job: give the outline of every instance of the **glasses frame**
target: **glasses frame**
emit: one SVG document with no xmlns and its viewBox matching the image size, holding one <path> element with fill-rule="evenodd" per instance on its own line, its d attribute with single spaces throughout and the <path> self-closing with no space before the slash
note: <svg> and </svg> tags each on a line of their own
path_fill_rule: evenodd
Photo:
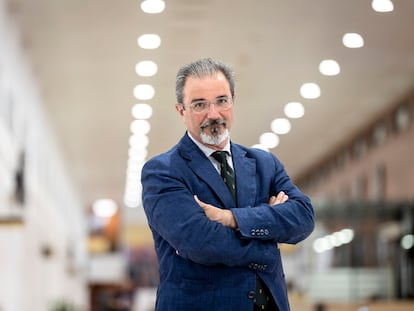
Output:
<svg viewBox="0 0 414 311">
<path fill-rule="evenodd" d="M 206 113 L 210 108 L 211 104 L 213 104 L 217 110 L 222 111 L 226 111 L 230 109 L 234 104 L 234 98 L 230 96 L 221 96 L 212 101 L 204 100 L 196 100 L 189 105 L 184 105 L 183 103 L 183 107 L 188 108 L 190 108 L 192 112 L 197 114 Z M 218 103 L 223 100 L 227 100 L 228 102 L 227 106 L 223 107 L 218 104 Z M 195 105 L 197 104 L 205 104 L 205 106 L 201 109 L 203 110 L 197 110 L 196 106 Z"/>
</svg>

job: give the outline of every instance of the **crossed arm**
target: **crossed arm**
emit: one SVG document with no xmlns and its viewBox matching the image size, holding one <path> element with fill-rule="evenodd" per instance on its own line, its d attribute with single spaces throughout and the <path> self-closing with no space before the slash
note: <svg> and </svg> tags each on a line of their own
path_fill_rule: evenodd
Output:
<svg viewBox="0 0 414 311">
<path fill-rule="evenodd" d="M 233 229 L 237 229 L 238 227 L 237 223 L 231 210 L 223 209 L 213 206 L 215 205 L 208 204 L 202 201 L 195 195 L 194 198 L 195 200 L 204 211 L 207 217 L 211 220 L 216 221 L 227 227 L 229 227 Z M 288 196 L 282 191 L 276 196 L 271 196 L 269 200 L 268 204 L 272 206 L 286 202 L 288 200 Z"/>
</svg>

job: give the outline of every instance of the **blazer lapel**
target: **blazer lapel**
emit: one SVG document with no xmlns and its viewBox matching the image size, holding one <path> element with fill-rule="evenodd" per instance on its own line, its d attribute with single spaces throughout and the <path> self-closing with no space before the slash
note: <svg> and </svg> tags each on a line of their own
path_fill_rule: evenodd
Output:
<svg viewBox="0 0 414 311">
<path fill-rule="evenodd" d="M 181 156 L 187 159 L 189 167 L 199 178 L 203 180 L 220 199 L 223 204 L 224 205 L 220 207 L 230 208 L 235 207 L 235 203 L 231 195 L 231 194 L 223 180 L 209 160 L 205 155 L 191 140 L 186 134 L 182 139 L 179 147 Z"/>
<path fill-rule="evenodd" d="M 246 157 L 246 152 L 237 145 L 232 145 L 232 156 L 236 180 L 236 189 L 238 201 L 238 205 L 241 207 L 246 206 L 254 206 L 256 198 L 257 193 L 256 176 L 256 159 Z"/>
</svg>

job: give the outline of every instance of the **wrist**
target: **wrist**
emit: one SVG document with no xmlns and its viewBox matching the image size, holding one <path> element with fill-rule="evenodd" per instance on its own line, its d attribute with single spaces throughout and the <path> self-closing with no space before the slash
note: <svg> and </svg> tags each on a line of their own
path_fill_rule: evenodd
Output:
<svg viewBox="0 0 414 311">
<path fill-rule="evenodd" d="M 225 211 L 227 212 L 227 226 L 233 229 L 237 229 L 238 226 L 237 225 L 235 218 L 233 214 L 230 210 Z"/>
</svg>

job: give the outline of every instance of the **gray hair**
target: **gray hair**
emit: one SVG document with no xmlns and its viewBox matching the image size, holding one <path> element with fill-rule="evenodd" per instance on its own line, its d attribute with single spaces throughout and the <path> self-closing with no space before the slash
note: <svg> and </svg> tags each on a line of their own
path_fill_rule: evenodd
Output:
<svg viewBox="0 0 414 311">
<path fill-rule="evenodd" d="M 234 80 L 234 72 L 230 66 L 220 61 L 209 58 L 204 58 L 193 62 L 180 68 L 176 76 L 176 99 L 179 104 L 183 105 L 184 92 L 183 91 L 186 81 L 187 77 L 197 77 L 199 78 L 207 76 L 212 76 L 218 72 L 222 72 L 226 78 L 229 83 L 230 87 L 231 95 L 233 98 L 234 94 L 235 83 Z"/>
</svg>

